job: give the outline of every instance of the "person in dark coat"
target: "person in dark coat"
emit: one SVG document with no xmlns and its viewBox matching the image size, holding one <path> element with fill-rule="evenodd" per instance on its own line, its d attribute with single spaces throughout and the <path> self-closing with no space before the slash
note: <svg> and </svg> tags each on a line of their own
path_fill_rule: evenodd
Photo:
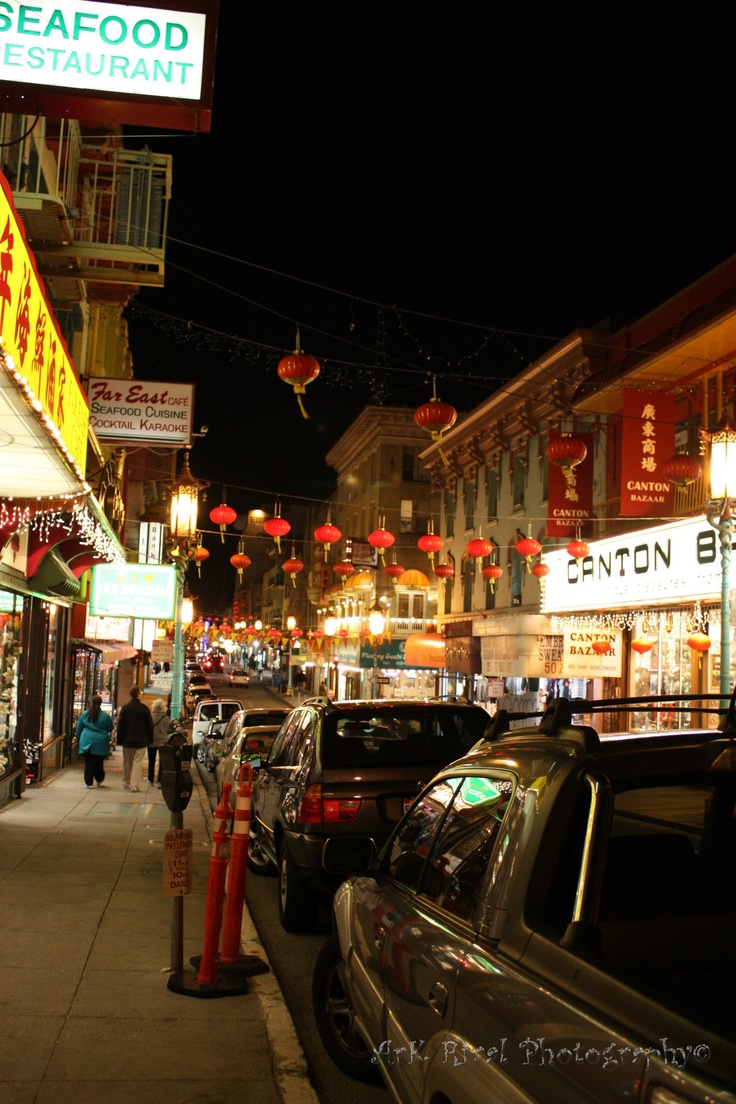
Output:
<svg viewBox="0 0 736 1104">
<path fill-rule="evenodd" d="M 147 748 L 153 741 L 153 723 L 150 710 L 140 699 L 140 688 L 134 685 L 130 692 L 130 701 L 124 705 L 120 711 L 117 727 L 117 741 L 123 749 L 123 788 L 139 793 L 141 787 L 143 764 Z"/>
<path fill-rule="evenodd" d="M 84 781 L 88 789 L 93 789 L 93 780 L 102 787 L 105 777 L 104 762 L 110 753 L 110 740 L 113 727 L 112 717 L 101 709 L 102 701 L 101 695 L 92 695 L 89 708 L 81 714 L 77 723 L 76 734 L 78 753 L 84 757 Z"/>
</svg>

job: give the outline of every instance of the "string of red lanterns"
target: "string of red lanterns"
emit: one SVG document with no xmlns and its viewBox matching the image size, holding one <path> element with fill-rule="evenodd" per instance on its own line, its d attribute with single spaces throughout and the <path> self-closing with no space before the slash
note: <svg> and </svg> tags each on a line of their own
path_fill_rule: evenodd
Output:
<svg viewBox="0 0 736 1104">
<path fill-rule="evenodd" d="M 291 526 L 289 522 L 281 516 L 281 506 L 277 503 L 274 510 L 274 516 L 264 521 L 263 526 L 264 532 L 273 538 L 278 552 L 281 553 L 281 546 L 280 541 L 281 537 L 286 535 L 291 531 Z"/>
<path fill-rule="evenodd" d="M 227 525 L 231 524 L 237 519 L 237 514 L 235 510 L 226 503 L 226 488 L 223 484 L 222 499 L 221 504 L 212 509 L 209 514 L 210 519 L 215 525 L 219 526 L 221 537 L 221 542 L 225 544 L 225 532 Z"/>
<path fill-rule="evenodd" d="M 421 405 L 415 412 L 415 422 L 419 427 L 428 431 L 433 441 L 439 446 L 438 451 L 443 464 L 448 467 L 449 461 L 441 447 L 442 435 L 455 424 L 457 417 L 457 411 L 451 404 L 440 401 L 436 394 L 436 377 L 432 376 L 433 395 L 429 401 Z"/>
<path fill-rule="evenodd" d="M 395 541 L 394 535 L 385 528 L 385 516 L 379 516 L 378 528 L 370 533 L 367 538 L 369 544 L 377 550 L 382 565 L 385 561 L 385 550 L 393 545 Z"/>
<path fill-rule="evenodd" d="M 425 552 L 429 558 L 430 566 L 434 567 L 434 554 L 442 550 L 444 546 L 444 540 L 439 535 L 434 533 L 434 524 L 431 519 L 428 523 L 428 531 L 417 540 L 417 545 L 421 551 Z"/>
<path fill-rule="evenodd" d="M 326 523 L 318 527 L 314 532 L 314 537 L 317 542 L 324 544 L 324 559 L 326 563 L 330 546 L 340 540 L 342 534 L 338 527 L 332 524 L 329 513 Z"/>
</svg>

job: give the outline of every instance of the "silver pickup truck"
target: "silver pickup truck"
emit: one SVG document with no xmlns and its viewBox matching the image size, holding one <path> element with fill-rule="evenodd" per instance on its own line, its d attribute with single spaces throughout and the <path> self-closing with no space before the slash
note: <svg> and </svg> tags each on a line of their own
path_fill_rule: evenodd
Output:
<svg viewBox="0 0 736 1104">
<path fill-rule="evenodd" d="M 736 1098 L 736 716 L 732 702 L 720 731 L 704 729 L 602 736 L 574 720 L 569 703 L 561 700 L 536 726 L 508 729 L 502 716 L 482 744 L 439 774 L 409 810 L 378 857 L 345 840 L 327 842 L 323 858 L 328 869 L 350 873 L 334 900 L 334 933 L 319 954 L 314 973 L 313 1006 L 321 1039 L 343 1072 L 364 1079 L 382 1078 L 395 1101 L 405 1104 L 623 1104 L 732 1104 Z"/>
</svg>

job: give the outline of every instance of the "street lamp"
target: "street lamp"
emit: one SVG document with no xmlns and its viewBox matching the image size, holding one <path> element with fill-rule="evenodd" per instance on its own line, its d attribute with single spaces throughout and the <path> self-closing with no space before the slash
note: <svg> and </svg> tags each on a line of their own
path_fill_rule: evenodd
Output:
<svg viewBox="0 0 736 1104">
<path fill-rule="evenodd" d="M 379 638 L 382 639 L 386 624 L 386 618 L 383 610 L 376 599 L 373 605 L 368 612 L 368 627 L 370 635 L 373 654 L 373 669 L 372 690 L 373 698 L 377 697 L 376 689 L 377 681 L 377 665 L 378 649 L 380 646 Z"/>
<path fill-rule="evenodd" d="M 169 484 L 170 496 L 170 539 L 168 552 L 176 573 L 173 667 L 170 710 L 172 719 L 178 720 L 182 712 L 184 662 L 183 627 L 188 612 L 188 624 L 192 620 L 191 599 L 188 610 L 183 609 L 186 573 L 198 545 L 197 514 L 200 491 L 208 487 L 209 483 L 197 480 L 192 474 L 189 467 L 189 448 L 186 449 L 181 473 Z"/>
<path fill-rule="evenodd" d="M 702 437 L 710 443 L 710 498 L 706 505 L 706 515 L 709 523 L 718 531 L 721 557 L 721 628 L 720 693 L 727 696 L 731 693 L 730 678 L 730 565 L 733 525 L 732 507 L 736 501 L 736 432 L 730 425 L 727 418 L 713 431 L 702 431 Z"/>
</svg>

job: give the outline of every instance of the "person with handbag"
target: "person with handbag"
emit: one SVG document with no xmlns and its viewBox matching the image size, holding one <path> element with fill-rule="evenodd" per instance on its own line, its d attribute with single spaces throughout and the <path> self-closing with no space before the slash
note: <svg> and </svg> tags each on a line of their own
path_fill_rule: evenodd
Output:
<svg viewBox="0 0 736 1104">
<path fill-rule="evenodd" d="M 98 694 L 92 696 L 88 710 L 82 713 L 77 723 L 76 736 L 78 751 L 84 758 L 84 781 L 87 788 L 92 789 L 95 780 L 98 787 L 103 785 L 105 777 L 104 762 L 110 753 L 110 741 L 113 728 L 112 717 L 101 709 L 102 699 Z"/>
</svg>

